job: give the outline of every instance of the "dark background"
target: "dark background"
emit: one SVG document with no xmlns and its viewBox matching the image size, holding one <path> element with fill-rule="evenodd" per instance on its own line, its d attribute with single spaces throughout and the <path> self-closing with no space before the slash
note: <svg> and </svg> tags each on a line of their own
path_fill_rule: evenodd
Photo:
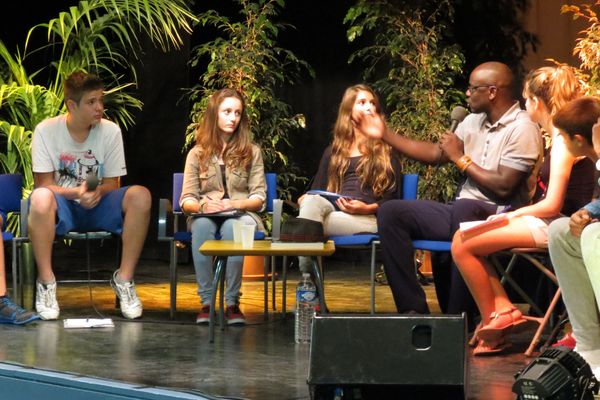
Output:
<svg viewBox="0 0 600 400">
<path fill-rule="evenodd" d="M 300 83 L 294 86 L 281 88 L 281 97 L 292 106 L 292 113 L 303 113 L 306 117 L 306 130 L 292 137 L 293 146 L 290 156 L 308 178 L 314 174 L 322 151 L 331 139 L 331 130 L 343 92 L 346 87 L 362 81 L 362 66 L 357 64 L 349 65 L 347 59 L 356 48 L 346 40 L 346 28 L 342 21 L 352 1 L 288 0 L 279 20 L 290 23 L 296 29 L 288 29 L 280 34 L 279 45 L 290 50 L 313 67 L 316 75 L 314 79 L 306 74 Z M 192 35 L 185 37 L 185 43 L 182 49 L 165 53 L 155 49 L 149 42 L 143 44 L 145 53 L 139 62 L 138 75 L 139 79 L 138 96 L 144 103 L 143 110 L 136 113 L 134 126 L 123 132 L 128 170 L 124 184 L 139 184 L 149 187 L 153 196 L 153 215 L 147 242 L 148 250 L 156 248 L 156 214 L 158 198 L 170 198 L 172 173 L 183 171 L 185 155 L 183 148 L 186 127 L 189 122 L 189 103 L 184 99 L 185 90 L 196 82 L 201 71 L 191 71 L 187 64 L 191 47 L 213 38 L 214 31 L 198 27 Z M 5 20 L 0 38 L 11 51 L 19 46 L 21 52 L 28 30 L 37 23 L 45 23 L 78 1 L 55 0 L 48 2 L 31 2 L 31 6 L 24 7 L 22 2 L 8 2 L 4 4 Z M 481 51 L 482 43 L 487 43 L 484 37 L 474 42 L 471 34 L 459 33 L 454 36 L 464 41 L 465 52 L 468 56 L 465 71 L 469 71 L 475 64 L 491 59 L 505 61 L 499 49 L 488 46 Z M 195 12 L 213 9 L 237 19 L 238 4 L 230 0 L 196 1 Z M 474 11 L 469 1 L 457 0 L 457 21 L 469 21 L 471 31 L 473 22 L 491 29 L 485 18 L 495 18 L 494 12 L 482 14 L 477 18 L 468 17 Z M 455 32 L 465 32 L 454 28 Z"/>
</svg>

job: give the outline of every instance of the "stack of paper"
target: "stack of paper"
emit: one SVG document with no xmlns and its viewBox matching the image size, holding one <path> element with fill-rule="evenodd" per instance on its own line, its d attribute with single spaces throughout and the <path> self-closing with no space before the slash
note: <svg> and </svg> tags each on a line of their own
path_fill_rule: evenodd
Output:
<svg viewBox="0 0 600 400">
<path fill-rule="evenodd" d="M 88 318 L 84 318 L 86 319 L 80 318 L 82 319 L 64 319 L 64 328 L 70 329 L 71 328 L 99 328 L 114 327 L 114 323 L 113 323 L 112 319 L 108 318 L 100 319 Z"/>
<path fill-rule="evenodd" d="M 505 214 L 501 214 L 493 219 L 489 220 L 462 222 L 459 229 L 464 240 L 469 238 L 480 234 L 485 232 L 508 224 L 509 221 Z"/>
</svg>

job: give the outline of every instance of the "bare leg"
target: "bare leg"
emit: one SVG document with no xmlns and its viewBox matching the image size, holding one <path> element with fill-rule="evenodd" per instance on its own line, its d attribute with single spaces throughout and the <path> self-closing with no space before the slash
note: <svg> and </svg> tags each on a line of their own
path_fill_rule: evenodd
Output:
<svg viewBox="0 0 600 400">
<path fill-rule="evenodd" d="M 510 220 L 508 225 L 489 231 L 463 241 L 459 231 L 454 237 L 452 245 L 452 255 L 479 308 L 484 326 L 488 324 L 492 313 L 512 308 L 513 306 L 499 281 L 495 270 L 484 257 L 500 250 L 516 247 L 535 247 L 535 243 L 529 229 L 522 218 L 517 217 Z"/>
<path fill-rule="evenodd" d="M 34 254 L 38 269 L 38 281 L 45 283 L 54 281 L 55 277 L 52 270 L 51 260 L 52 254 L 52 247 L 55 236 L 55 225 L 57 206 L 53 193 L 49 189 L 41 188 L 33 191 L 30 200 L 30 206 L 28 218 L 29 235 L 33 248 Z"/>
<path fill-rule="evenodd" d="M 119 273 L 119 278 L 124 281 L 131 281 L 145 241 L 149 224 L 151 204 L 151 194 L 145 187 L 136 185 L 129 188 L 126 192 L 123 201 L 123 206 L 124 218 L 122 239 L 123 245 L 123 249 Z"/>
</svg>

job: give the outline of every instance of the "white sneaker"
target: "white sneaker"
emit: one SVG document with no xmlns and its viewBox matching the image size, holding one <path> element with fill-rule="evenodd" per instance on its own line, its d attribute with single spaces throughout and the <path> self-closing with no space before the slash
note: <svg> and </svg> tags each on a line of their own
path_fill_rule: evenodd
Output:
<svg viewBox="0 0 600 400">
<path fill-rule="evenodd" d="M 124 317 L 128 319 L 133 319 L 141 317 L 143 308 L 141 302 L 138 297 L 135 289 L 135 285 L 133 281 L 122 283 L 118 283 L 116 280 L 118 269 L 113 275 L 110 283 L 115 293 L 119 297 L 121 311 Z"/>
<path fill-rule="evenodd" d="M 43 284 L 38 281 L 36 284 L 36 310 L 43 320 L 56 320 L 58 317 L 60 312 L 56 297 L 56 282 L 47 284 Z"/>
</svg>

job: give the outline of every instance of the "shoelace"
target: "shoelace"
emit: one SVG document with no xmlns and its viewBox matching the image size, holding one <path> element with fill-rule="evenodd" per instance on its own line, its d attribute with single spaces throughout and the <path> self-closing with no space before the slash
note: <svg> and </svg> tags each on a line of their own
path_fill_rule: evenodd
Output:
<svg viewBox="0 0 600 400">
<path fill-rule="evenodd" d="M 45 288 L 42 286 L 41 294 L 43 299 L 44 305 L 48 307 L 52 307 L 55 302 L 56 297 L 55 292 L 55 288 L 47 287 Z"/>
<path fill-rule="evenodd" d="M 127 299 L 121 299 L 121 301 L 126 301 L 124 302 L 130 303 L 134 301 L 135 299 L 135 291 L 134 286 L 131 282 L 127 282 L 123 284 L 117 284 L 125 295 Z"/>
</svg>

